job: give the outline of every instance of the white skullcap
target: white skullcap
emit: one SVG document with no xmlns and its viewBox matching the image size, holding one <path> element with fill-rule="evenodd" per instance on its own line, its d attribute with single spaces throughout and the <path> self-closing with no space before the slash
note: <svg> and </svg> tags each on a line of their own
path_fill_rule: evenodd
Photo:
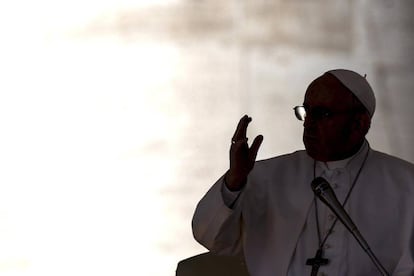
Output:
<svg viewBox="0 0 414 276">
<path fill-rule="evenodd" d="M 371 118 L 372 118 L 375 111 L 376 101 L 374 93 L 366 78 L 353 71 L 348 70 L 344 69 L 336 69 L 325 72 L 331 74 L 335 77 L 356 96 L 359 100 L 366 108 Z"/>
</svg>

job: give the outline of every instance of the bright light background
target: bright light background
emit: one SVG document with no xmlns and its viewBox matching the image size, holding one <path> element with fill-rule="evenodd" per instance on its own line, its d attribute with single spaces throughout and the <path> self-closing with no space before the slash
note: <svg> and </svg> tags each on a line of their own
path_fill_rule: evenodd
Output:
<svg viewBox="0 0 414 276">
<path fill-rule="evenodd" d="M 395 64 L 387 59 L 381 60 L 382 43 L 370 42 L 370 31 L 379 26 L 363 20 L 371 10 L 360 1 L 352 9 L 338 0 L 329 7 L 334 11 L 363 11 L 354 17 L 357 27 L 350 36 L 356 41 L 346 41 L 331 23 L 327 28 L 311 16 L 308 23 L 302 13 L 309 7 L 297 1 L 278 14 L 281 19 L 277 26 L 269 27 L 269 14 L 264 13 L 263 19 L 250 20 L 255 11 L 253 2 L 241 5 L 238 1 L 197 3 L 190 1 L 119 0 L 93 1 L 4 1 L 0 3 L 0 132 L 0 276 L 21 275 L 139 275 L 154 276 L 173 275 L 178 261 L 206 250 L 192 240 L 190 223 L 192 212 L 199 198 L 227 167 L 227 146 L 238 118 L 247 112 L 255 118 L 250 131 L 254 135 L 259 132 L 266 136 L 259 159 L 301 148 L 301 125 L 293 119 L 291 107 L 301 103 L 307 84 L 325 70 L 340 66 L 358 69 L 379 80 L 377 68 L 402 68 L 399 53 L 408 49 L 403 45 L 394 49 Z M 395 142 L 385 130 L 397 120 L 387 115 L 387 108 L 393 108 L 384 95 L 387 91 L 378 87 L 379 101 L 377 127 L 372 131 L 378 147 L 392 153 Z M 323 29 L 316 36 L 304 37 L 289 34 L 306 34 L 308 25 Z M 411 130 L 396 127 L 400 141 L 408 141 Z M 370 17 L 374 23 L 384 10 L 378 9 Z M 389 8 L 391 14 L 401 11 L 398 6 Z M 278 30 L 275 37 L 268 36 L 273 27 Z M 412 81 L 408 81 L 405 91 L 411 91 Z M 327 22 L 338 22 L 331 17 Z"/>
<path fill-rule="evenodd" d="M 178 53 L 175 47 L 154 42 L 125 43 L 114 38 L 91 38 L 86 32 L 89 24 L 103 15 L 110 16 L 129 7 L 142 8 L 156 1 L 11 1 L 0 5 L 1 53 L 0 112 L 1 116 L 0 161 L 0 275 L 171 275 L 178 257 L 163 253 L 158 245 L 168 231 L 168 214 L 158 192 L 159 188 L 170 183 L 173 169 L 168 151 L 161 156 L 144 152 L 141 147 L 149 143 L 174 143 L 181 119 L 172 124 L 164 107 L 171 98 L 168 85 L 178 67 Z"/>
</svg>

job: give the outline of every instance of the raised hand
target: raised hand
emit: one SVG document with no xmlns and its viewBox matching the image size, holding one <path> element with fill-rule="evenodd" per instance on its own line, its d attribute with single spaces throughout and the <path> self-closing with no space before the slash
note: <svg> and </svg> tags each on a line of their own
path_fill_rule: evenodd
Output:
<svg viewBox="0 0 414 276">
<path fill-rule="evenodd" d="M 248 139 L 246 135 L 248 124 L 253 120 L 245 114 L 240 120 L 237 127 L 232 139 L 232 143 L 230 149 L 230 168 L 227 173 L 225 179 L 226 185 L 229 189 L 234 191 L 239 190 L 245 185 L 247 177 L 250 172 L 253 168 L 256 158 L 258 150 L 263 140 L 263 136 L 259 135 L 255 138 L 250 148 L 247 143 Z"/>
</svg>

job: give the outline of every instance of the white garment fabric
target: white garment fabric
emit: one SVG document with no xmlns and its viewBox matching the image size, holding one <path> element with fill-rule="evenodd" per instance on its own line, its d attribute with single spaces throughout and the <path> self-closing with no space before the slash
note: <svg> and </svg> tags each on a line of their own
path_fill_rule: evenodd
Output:
<svg viewBox="0 0 414 276">
<path fill-rule="evenodd" d="M 313 258 L 319 245 L 319 241 L 316 220 L 316 214 L 315 205 L 317 206 L 317 210 L 321 239 L 324 239 L 335 220 L 335 214 L 324 204 L 319 201 L 314 201 L 310 209 L 293 257 L 288 272 L 288 276 L 305 275 L 310 275 L 313 267 L 304 265 L 309 258 Z M 369 150 L 368 144 L 366 142 L 356 155 L 345 160 L 325 163 L 321 162 L 316 162 L 315 172 L 315 176 L 322 176 L 330 183 L 339 201 L 343 203 L 353 184 L 356 178 L 356 186 L 358 183 L 357 174 L 360 169 L 363 169 L 365 157 Z M 323 257 L 329 259 L 329 265 L 319 267 L 319 275 L 350 275 L 348 272 L 347 258 L 349 250 L 348 248 L 349 240 L 353 238 L 339 221 L 337 221 L 332 232 L 328 237 L 323 247 Z M 348 203 L 343 206 L 347 212 L 349 212 Z M 350 198 L 353 196 L 351 191 Z"/>
<path fill-rule="evenodd" d="M 193 219 L 193 232 L 195 239 L 211 251 L 223 255 L 243 255 L 251 276 L 277 276 L 282 275 L 295 276 L 310 275 L 311 267 L 305 265 L 307 258 L 313 258 L 318 247 L 313 193 L 309 185 L 314 178 L 314 160 L 307 155 L 305 151 L 298 151 L 293 153 L 257 162 L 248 179 L 246 186 L 239 194 L 226 191 L 223 176 L 216 182 L 198 204 Z M 414 165 L 402 160 L 376 151 L 370 150 L 364 167 L 345 207 L 355 223 L 377 257 L 392 276 L 414 276 Z M 320 268 L 320 275 L 356 276 L 379 275 L 378 271 L 369 258 L 352 236 L 338 221 L 333 233 L 327 240 L 324 257 L 330 259 L 330 263 Z M 331 184 L 342 203 L 364 159 L 368 147 L 364 146 L 356 156 L 349 160 L 326 164 L 317 162 L 315 176 L 323 175 Z M 318 201 L 318 213 L 321 233 L 323 237 L 334 218 L 329 209 Z M 228 207 L 235 201 L 232 209 Z"/>
</svg>

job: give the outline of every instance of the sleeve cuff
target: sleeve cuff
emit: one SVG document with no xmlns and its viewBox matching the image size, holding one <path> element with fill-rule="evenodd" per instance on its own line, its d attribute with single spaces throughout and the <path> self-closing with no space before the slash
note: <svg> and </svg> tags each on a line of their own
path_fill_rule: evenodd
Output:
<svg viewBox="0 0 414 276">
<path fill-rule="evenodd" d="M 233 191 L 229 190 L 225 184 L 225 181 L 223 181 L 222 184 L 221 191 L 223 199 L 224 204 L 231 209 L 233 209 L 233 207 L 240 195 L 241 191 Z"/>
</svg>

